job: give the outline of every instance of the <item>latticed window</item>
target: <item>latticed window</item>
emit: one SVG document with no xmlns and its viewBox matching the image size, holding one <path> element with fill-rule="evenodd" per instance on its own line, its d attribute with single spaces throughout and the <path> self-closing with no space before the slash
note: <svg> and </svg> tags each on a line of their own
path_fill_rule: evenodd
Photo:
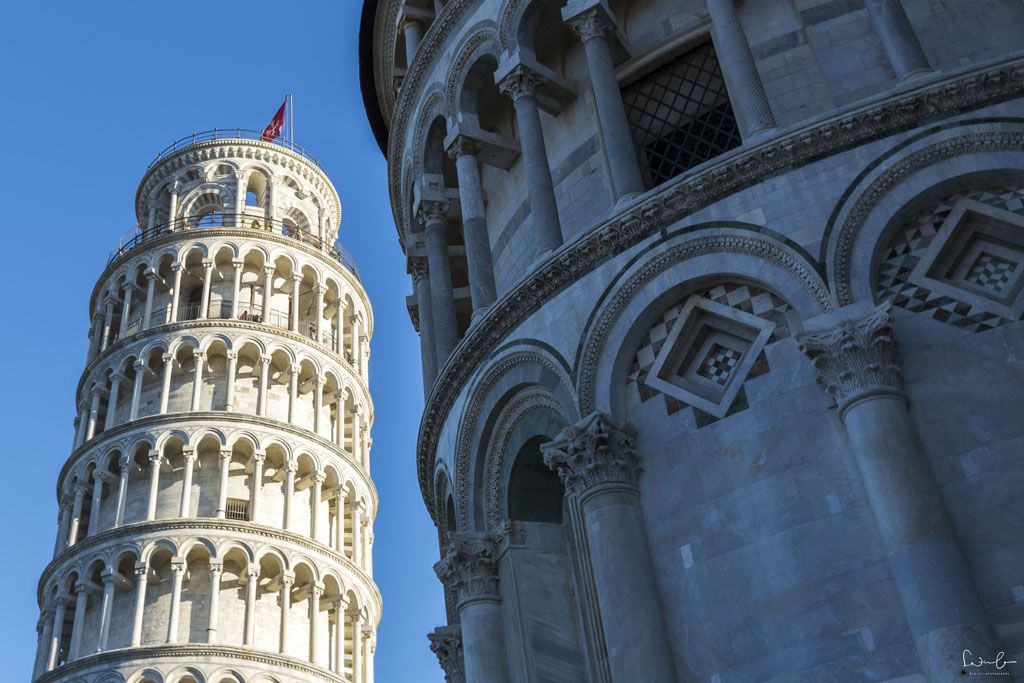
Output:
<svg viewBox="0 0 1024 683">
<path fill-rule="evenodd" d="M 623 101 L 648 187 L 653 187 L 742 143 L 739 130 L 728 96 L 718 60 L 712 44 L 708 42 L 660 67 L 623 89 Z"/>
<path fill-rule="evenodd" d="M 227 498 L 226 505 L 225 518 L 233 520 L 244 521 L 248 520 L 249 506 L 249 501 L 243 499 Z"/>
</svg>

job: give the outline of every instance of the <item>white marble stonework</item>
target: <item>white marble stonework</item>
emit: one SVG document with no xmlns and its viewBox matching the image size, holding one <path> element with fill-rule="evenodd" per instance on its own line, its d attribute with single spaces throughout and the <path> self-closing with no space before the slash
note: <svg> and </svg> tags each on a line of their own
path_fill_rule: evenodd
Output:
<svg viewBox="0 0 1024 683">
<path fill-rule="evenodd" d="M 298 148 L 214 133 L 189 139 L 165 151 L 144 174 L 135 200 L 140 228 L 116 248 L 90 296 L 90 348 L 78 389 L 74 445 L 57 483 L 59 510 L 54 556 L 39 581 L 39 639 L 33 681 L 107 683 L 276 683 L 316 681 L 371 683 L 381 597 L 372 577 L 373 524 L 379 501 L 369 472 L 373 407 L 366 374 L 373 313 L 351 259 L 336 247 L 341 209 L 337 193 L 317 163 Z"/>
</svg>

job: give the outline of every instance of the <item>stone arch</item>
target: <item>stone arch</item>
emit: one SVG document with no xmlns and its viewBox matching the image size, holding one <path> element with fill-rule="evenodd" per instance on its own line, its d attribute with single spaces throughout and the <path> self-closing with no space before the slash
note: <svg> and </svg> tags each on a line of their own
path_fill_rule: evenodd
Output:
<svg viewBox="0 0 1024 683">
<path fill-rule="evenodd" d="M 419 109 L 420 115 L 415 128 L 412 153 L 413 164 L 412 169 L 413 177 L 421 177 L 426 171 L 424 159 L 428 135 L 435 122 L 439 117 L 443 119 L 445 115 L 444 94 L 440 84 L 435 84 L 425 97 L 422 105 Z M 405 197 L 405 201 L 411 205 L 412 197 Z"/>
<path fill-rule="evenodd" d="M 678 298 L 686 288 L 693 288 L 712 281 L 733 278 L 755 283 L 779 296 L 795 309 L 798 320 L 806 320 L 834 308 L 828 289 L 808 256 L 779 236 L 741 224 L 716 224 L 695 226 L 670 235 L 646 255 L 627 266 L 606 290 L 597 313 L 583 335 L 584 340 L 577 361 L 577 389 L 580 399 L 580 412 L 586 415 L 598 410 L 612 414 L 621 413 L 621 406 L 613 405 L 614 378 L 627 375 L 630 349 L 634 347 L 658 313 L 659 307 L 667 308 L 669 299 Z M 728 255 L 728 271 L 722 268 L 722 255 Z M 666 289 L 663 282 L 676 283 Z"/>
<path fill-rule="evenodd" d="M 450 120 L 457 121 L 463 94 L 467 85 L 467 80 L 474 65 L 487 57 L 495 61 L 495 67 L 500 58 L 501 48 L 495 24 L 491 21 L 483 21 L 464 33 L 469 37 L 462 41 L 447 73 L 445 94 L 447 111 Z"/>
<path fill-rule="evenodd" d="M 512 350 L 492 361 L 473 385 L 457 433 L 455 449 L 455 479 L 454 484 L 456 519 L 456 526 L 459 531 L 483 531 L 485 523 L 483 502 L 473 492 L 481 491 L 484 483 L 485 445 L 500 410 L 518 391 L 531 386 L 542 386 L 554 397 L 569 422 L 577 421 L 579 414 L 578 405 L 571 378 L 560 359 L 553 358 L 548 351 L 536 348 Z M 439 519 L 436 499 L 431 506 L 435 520 Z"/>
<path fill-rule="evenodd" d="M 997 185 L 1007 173 L 1019 173 L 1024 167 L 1024 123 L 982 124 L 966 121 L 953 130 L 935 128 L 920 135 L 910 144 L 891 150 L 869 166 L 844 194 L 845 200 L 833 211 L 822 246 L 822 255 L 837 302 L 841 305 L 874 300 L 873 274 L 877 266 L 877 248 L 894 224 L 930 199 L 938 199 L 959 183 L 987 178 Z"/>
</svg>

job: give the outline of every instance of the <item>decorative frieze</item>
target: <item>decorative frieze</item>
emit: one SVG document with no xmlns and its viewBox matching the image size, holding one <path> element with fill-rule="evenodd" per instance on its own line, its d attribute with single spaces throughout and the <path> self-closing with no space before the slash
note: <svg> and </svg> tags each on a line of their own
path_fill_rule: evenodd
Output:
<svg viewBox="0 0 1024 683">
<path fill-rule="evenodd" d="M 581 496 L 600 486 L 607 484 L 621 484 L 636 486 L 641 469 L 639 465 L 633 433 L 626 426 L 616 423 L 610 416 L 595 412 L 578 424 L 566 428 L 556 440 L 541 446 L 545 463 L 559 474 L 568 494 Z"/>
</svg>

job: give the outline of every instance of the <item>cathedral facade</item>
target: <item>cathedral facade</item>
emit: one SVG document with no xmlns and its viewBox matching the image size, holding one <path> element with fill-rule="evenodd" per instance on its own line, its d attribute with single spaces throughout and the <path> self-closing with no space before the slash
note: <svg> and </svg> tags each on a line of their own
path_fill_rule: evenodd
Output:
<svg viewBox="0 0 1024 683">
<path fill-rule="evenodd" d="M 407 307 L 421 338 L 426 401 L 415 456 L 423 500 L 437 527 L 448 620 L 428 636 L 449 682 L 538 681 L 955 681 L 975 673 L 1021 674 L 1024 656 L 1024 503 L 1021 498 L 1024 374 L 1024 8 L 1018 0 L 747 0 L 366 0 L 360 34 L 362 87 L 368 116 L 387 159 L 391 206 L 413 284 Z"/>
</svg>

